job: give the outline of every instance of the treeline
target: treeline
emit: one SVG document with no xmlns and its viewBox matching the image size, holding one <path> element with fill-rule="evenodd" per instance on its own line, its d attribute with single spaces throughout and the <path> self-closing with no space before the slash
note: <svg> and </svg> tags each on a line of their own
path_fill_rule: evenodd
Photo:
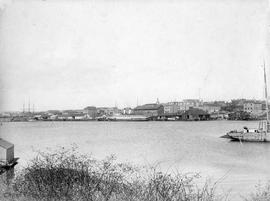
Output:
<svg viewBox="0 0 270 201">
<path fill-rule="evenodd" d="M 256 118 L 249 113 L 244 111 L 235 111 L 237 112 L 232 112 L 228 114 L 228 120 L 256 120 L 259 118 Z"/>
</svg>

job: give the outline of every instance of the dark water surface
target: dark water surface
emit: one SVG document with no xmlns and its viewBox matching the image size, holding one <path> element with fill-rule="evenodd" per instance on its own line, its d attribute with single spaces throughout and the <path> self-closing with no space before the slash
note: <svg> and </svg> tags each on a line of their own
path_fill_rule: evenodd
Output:
<svg viewBox="0 0 270 201">
<path fill-rule="evenodd" d="M 91 153 L 96 158 L 101 159 L 111 154 L 115 154 L 120 161 L 126 162 L 130 162 L 137 165 L 151 165 L 158 164 L 163 171 L 174 170 L 185 172 L 200 172 L 203 178 L 210 178 L 213 182 L 224 176 L 219 186 L 219 191 L 231 191 L 231 197 L 235 200 L 239 200 L 239 195 L 247 195 L 260 180 L 263 183 L 270 179 L 270 143 L 246 143 L 232 142 L 227 139 L 218 138 L 229 130 L 240 129 L 244 126 L 253 127 L 257 127 L 258 122 L 226 121 L 207 121 L 203 122 L 24 122 L 4 123 L 0 128 L 0 136 L 14 143 L 16 157 L 20 157 L 18 168 L 23 167 L 31 159 L 35 156 L 35 150 L 44 150 L 48 147 L 63 146 L 69 147 L 73 144 L 77 145 L 82 153 Z"/>
</svg>

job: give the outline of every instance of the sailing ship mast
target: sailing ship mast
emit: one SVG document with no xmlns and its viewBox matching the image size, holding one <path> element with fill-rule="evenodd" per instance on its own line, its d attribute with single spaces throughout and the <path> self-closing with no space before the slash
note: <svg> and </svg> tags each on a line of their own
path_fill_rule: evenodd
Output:
<svg viewBox="0 0 270 201">
<path fill-rule="evenodd" d="M 264 64 L 264 80 L 265 90 L 265 94 L 266 108 L 266 113 L 267 121 L 266 126 L 267 124 L 266 128 L 267 126 L 267 132 L 268 130 L 268 124 L 269 120 L 268 107 L 268 102 L 267 87 L 266 75 L 265 66 L 265 61 Z"/>
</svg>

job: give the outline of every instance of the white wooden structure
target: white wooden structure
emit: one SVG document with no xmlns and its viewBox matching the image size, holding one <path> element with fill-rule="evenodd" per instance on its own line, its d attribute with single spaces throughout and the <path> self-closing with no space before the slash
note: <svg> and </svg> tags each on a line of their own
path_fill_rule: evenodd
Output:
<svg viewBox="0 0 270 201">
<path fill-rule="evenodd" d="M 0 140 L 0 165 L 4 163 L 5 164 L 10 163 L 14 161 L 14 144 L 11 143 L 7 141 L 2 139 L 1 137 Z"/>
</svg>

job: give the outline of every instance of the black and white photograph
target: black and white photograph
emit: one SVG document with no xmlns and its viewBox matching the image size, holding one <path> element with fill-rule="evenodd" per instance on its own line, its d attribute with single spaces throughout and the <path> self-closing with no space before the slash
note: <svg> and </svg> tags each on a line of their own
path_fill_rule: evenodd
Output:
<svg viewBox="0 0 270 201">
<path fill-rule="evenodd" d="M 270 55 L 270 0 L 0 0 L 0 201 L 270 201 Z"/>
</svg>

